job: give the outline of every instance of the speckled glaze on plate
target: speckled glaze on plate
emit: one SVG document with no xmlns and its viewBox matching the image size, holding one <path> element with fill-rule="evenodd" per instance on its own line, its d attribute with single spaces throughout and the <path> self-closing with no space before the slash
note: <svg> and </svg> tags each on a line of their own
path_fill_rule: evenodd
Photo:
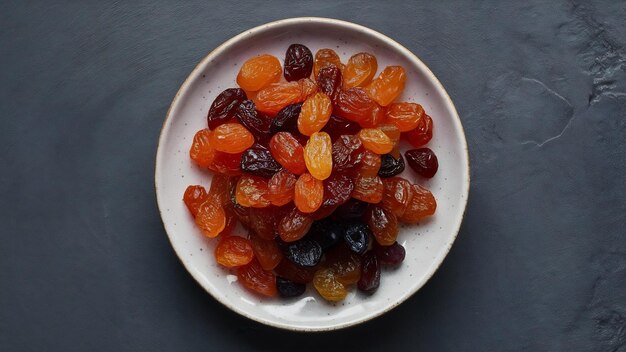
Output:
<svg viewBox="0 0 626 352">
<path fill-rule="evenodd" d="M 232 38 L 217 48 L 202 60 L 185 81 L 176 95 L 167 114 L 160 136 L 156 159 L 155 182 L 158 205 L 166 232 L 178 257 L 197 282 L 216 299 L 237 313 L 262 323 L 280 328 L 303 331 L 325 331 L 351 326 L 376 317 L 399 305 L 419 289 L 434 273 L 449 251 L 457 235 L 466 205 L 469 188 L 469 162 L 466 142 L 461 123 L 454 106 L 441 84 L 427 67 L 412 53 L 392 39 L 360 25 L 332 19 L 307 17 L 281 20 L 254 28 Z M 314 53 L 321 48 L 333 48 L 345 63 L 352 54 L 364 51 L 374 54 L 378 59 L 379 71 L 387 65 L 401 65 L 407 70 L 407 87 L 399 100 L 419 102 L 434 120 L 434 137 L 428 145 L 438 155 L 439 171 L 432 180 L 421 179 L 408 168 L 401 176 L 430 188 L 439 203 L 435 216 L 419 225 L 405 226 L 401 228 L 398 240 L 407 250 L 405 262 L 397 269 L 383 269 L 380 288 L 373 296 L 358 293 L 355 286 L 344 301 L 334 304 L 326 303 L 310 286 L 304 295 L 295 299 L 264 298 L 249 292 L 238 283 L 234 273 L 218 266 L 213 257 L 215 241 L 206 239 L 196 227 L 182 200 L 185 188 L 191 184 L 210 185 L 211 175 L 195 166 L 189 158 L 188 151 L 195 131 L 206 127 L 206 114 L 214 98 L 224 89 L 236 86 L 235 80 L 240 64 L 250 57 L 264 53 L 272 54 L 283 60 L 286 48 L 293 43 L 305 44 Z"/>
</svg>

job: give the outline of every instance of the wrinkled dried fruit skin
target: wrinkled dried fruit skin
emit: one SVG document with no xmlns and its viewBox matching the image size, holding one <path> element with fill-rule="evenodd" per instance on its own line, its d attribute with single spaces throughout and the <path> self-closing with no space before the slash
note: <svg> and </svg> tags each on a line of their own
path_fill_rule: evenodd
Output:
<svg viewBox="0 0 626 352">
<path fill-rule="evenodd" d="M 284 249 L 284 256 L 297 265 L 304 267 L 314 267 L 320 262 L 322 255 L 322 247 L 315 241 L 306 238 L 298 241 L 292 242 L 286 245 Z"/>
<path fill-rule="evenodd" d="M 261 266 L 265 270 L 272 270 L 279 264 L 283 257 L 282 252 L 274 240 L 267 240 L 263 239 L 257 235 L 251 234 L 250 239 L 251 246 L 254 253 L 254 257 L 258 260 Z"/>
<path fill-rule="evenodd" d="M 378 77 L 371 82 L 365 89 L 368 95 L 381 106 L 387 106 L 401 94 L 404 89 L 406 78 L 405 70 L 400 66 L 388 66 L 380 73 Z"/>
<path fill-rule="evenodd" d="M 237 276 L 239 281 L 247 288 L 258 293 L 269 297 L 273 297 L 277 295 L 276 280 L 274 273 L 264 270 L 256 259 L 253 259 L 249 264 L 242 266 L 237 269 Z"/>
<path fill-rule="evenodd" d="M 193 140 L 192 145 L 189 152 L 190 158 L 199 166 L 205 168 L 211 167 L 216 153 L 215 148 L 211 144 L 211 131 L 208 129 L 203 129 L 195 133 Z"/>
<path fill-rule="evenodd" d="M 294 282 L 284 278 L 276 277 L 276 283 L 278 294 L 283 298 L 289 298 L 301 296 L 306 290 L 306 285 L 301 283 Z"/>
<path fill-rule="evenodd" d="M 306 165 L 304 155 L 304 149 L 302 146 L 294 136 L 288 132 L 279 132 L 274 135 L 270 141 L 270 150 L 272 155 L 279 164 L 292 173 L 298 175 L 304 173 L 306 170 Z"/>
<path fill-rule="evenodd" d="M 410 131 L 403 133 L 403 137 L 412 145 L 417 148 L 422 146 L 429 142 L 432 138 L 433 130 L 433 124 L 432 119 L 429 115 L 424 115 L 424 117 L 418 122 L 418 126 L 414 129 Z"/>
<path fill-rule="evenodd" d="M 353 252 L 345 245 L 340 245 L 335 247 L 326 254 L 326 259 L 323 265 L 330 269 L 335 273 L 337 281 L 345 285 L 351 285 L 356 283 L 359 281 L 361 273 L 361 260 L 360 256 Z"/>
<path fill-rule="evenodd" d="M 277 207 L 267 207 L 265 208 L 247 208 L 247 218 L 239 218 L 243 225 L 256 235 L 266 240 L 273 240 L 276 236 L 276 229 Z"/>
<path fill-rule="evenodd" d="M 231 177 L 219 174 L 215 174 L 212 178 L 210 187 L 207 195 L 211 198 L 215 198 L 220 204 L 225 205 L 228 197 L 228 189 L 230 182 Z"/>
<path fill-rule="evenodd" d="M 202 203 L 203 203 L 207 200 L 208 194 L 205 188 L 199 185 L 191 185 L 186 188 L 183 198 L 184 202 L 188 209 L 191 214 L 195 217 Z"/>
<path fill-rule="evenodd" d="M 331 173 L 333 164 L 332 155 L 332 146 L 330 136 L 324 132 L 317 132 L 312 134 L 305 147 L 304 156 L 306 166 L 310 174 L 318 180 L 323 180 L 329 177 Z"/>
<path fill-rule="evenodd" d="M 272 176 L 268 183 L 268 198 L 273 205 L 280 206 L 287 204 L 293 200 L 295 186 L 297 179 L 293 174 L 288 171 L 283 169 Z"/>
<path fill-rule="evenodd" d="M 396 266 L 402 263 L 406 255 L 404 247 L 395 241 L 394 243 L 388 246 L 382 246 L 375 243 L 373 247 L 373 250 L 377 258 L 380 265 Z"/>
<path fill-rule="evenodd" d="M 223 152 L 232 154 L 241 153 L 253 145 L 255 140 L 254 137 L 245 127 L 238 123 L 227 123 L 219 126 L 211 132 L 211 145 L 217 150 Z"/>
<path fill-rule="evenodd" d="M 420 148 L 406 151 L 405 154 L 408 163 L 411 168 L 420 175 L 427 178 L 432 178 L 436 173 L 438 169 L 438 161 L 436 156 L 432 150 L 428 148 Z"/>
<path fill-rule="evenodd" d="M 344 240 L 347 246 L 351 251 L 355 253 L 360 254 L 364 253 L 367 249 L 370 242 L 370 238 L 373 234 L 366 224 L 359 221 L 357 222 L 351 222 L 346 225 L 344 231 Z"/>
<path fill-rule="evenodd" d="M 391 245 L 395 242 L 398 235 L 398 221 L 396 216 L 390 211 L 378 206 L 372 205 L 368 210 L 365 217 L 366 217 L 368 225 L 374 236 L 376 242 L 383 246 L 387 246 Z"/>
<path fill-rule="evenodd" d="M 244 175 L 239 180 L 237 184 L 236 195 L 236 200 L 239 205 L 246 207 L 264 208 L 270 205 L 270 202 L 268 198 L 268 184 L 266 179 L 257 176 L 249 175 Z"/>
<path fill-rule="evenodd" d="M 319 209 L 309 215 L 316 221 L 329 217 L 338 207 L 338 205 L 325 205 L 324 202 L 323 202 Z"/>
<path fill-rule="evenodd" d="M 297 131 L 297 122 L 303 103 L 295 103 L 287 106 L 280 110 L 272 120 L 270 126 L 270 133 L 274 134 L 281 131 L 285 131 L 290 132 Z"/>
<path fill-rule="evenodd" d="M 352 198 L 342 205 L 334 212 L 332 216 L 338 220 L 349 219 L 357 219 L 362 217 L 365 213 L 368 207 L 368 203 Z"/>
<path fill-rule="evenodd" d="M 196 225 L 201 229 L 205 236 L 212 238 L 217 236 L 225 227 L 226 221 L 224 209 L 218 200 L 209 198 L 205 202 L 201 204 L 195 218 Z"/>
<path fill-rule="evenodd" d="M 377 71 L 378 67 L 377 60 L 375 56 L 371 54 L 362 52 L 354 55 L 350 58 L 343 72 L 343 89 L 348 89 L 359 86 L 364 86 L 371 82 Z"/>
<path fill-rule="evenodd" d="M 321 130 L 329 134 L 332 140 L 335 141 L 342 135 L 356 135 L 361 128 L 359 124 L 355 122 L 333 115 L 332 114 L 325 127 Z"/>
<path fill-rule="evenodd" d="M 354 186 L 352 179 L 345 175 L 334 173 L 329 178 L 324 181 L 324 197 L 323 206 L 338 206 L 343 204 L 349 200 L 351 196 Z"/>
<path fill-rule="evenodd" d="M 394 213 L 397 217 L 401 217 L 404 213 L 413 195 L 412 190 L 412 186 L 410 182 L 400 177 L 391 177 L 383 180 L 384 189 L 383 194 L 383 198 L 380 205 L 386 209 Z"/>
<path fill-rule="evenodd" d="M 282 68 L 278 59 L 271 55 L 261 55 L 249 59 L 242 65 L 237 77 L 237 84 L 244 90 L 250 92 L 257 91 L 279 80 L 282 73 Z"/>
<path fill-rule="evenodd" d="M 228 267 L 235 267 L 245 265 L 251 262 L 254 257 L 254 254 L 249 240 L 238 236 L 229 236 L 221 239 L 215 249 L 215 257 L 217 262 L 223 266 Z"/>
<path fill-rule="evenodd" d="M 425 218 L 434 214 L 436 209 L 436 200 L 430 191 L 418 185 L 412 185 L 412 197 L 404 213 L 399 219 L 401 222 L 412 224 L 416 223 Z"/>
<path fill-rule="evenodd" d="M 284 76 L 287 81 L 295 81 L 304 78 L 310 77 L 313 69 L 313 56 L 311 51 L 305 46 L 301 44 L 292 44 L 287 49 L 284 62 Z"/>
<path fill-rule="evenodd" d="M 375 204 L 381 202 L 383 195 L 384 187 L 380 177 L 376 176 L 359 176 L 354 180 L 355 187 L 352 193 L 352 197 L 359 200 L 370 203 Z"/>
<path fill-rule="evenodd" d="M 384 123 L 386 124 L 381 124 L 377 126 L 377 128 L 387 135 L 393 144 L 395 149 L 396 148 L 401 136 L 401 133 L 398 127 L 392 124 Z"/>
<path fill-rule="evenodd" d="M 390 152 L 393 148 L 394 144 L 388 136 L 383 132 L 379 129 L 375 128 L 364 128 L 357 134 L 362 143 L 365 148 L 377 154 L 385 154 Z"/>
<path fill-rule="evenodd" d="M 369 97 L 364 89 L 359 87 L 355 87 L 347 90 L 342 90 L 337 96 L 333 113 L 340 117 L 359 123 L 362 127 L 369 128 L 374 127 L 381 123 L 384 119 L 384 109 L 379 106 L 376 102 Z"/>
<path fill-rule="evenodd" d="M 399 128 L 401 132 L 406 132 L 415 129 L 424 115 L 424 109 L 420 104 L 405 102 L 395 103 L 388 106 L 386 110 L 386 122 L 393 124 Z"/>
<path fill-rule="evenodd" d="M 220 125 L 234 118 L 240 104 L 247 99 L 246 93 L 242 89 L 236 88 L 229 88 L 220 93 L 213 102 L 209 110 L 207 117 L 208 125 L 210 129 L 214 129 Z"/>
<path fill-rule="evenodd" d="M 307 237 L 319 243 L 323 250 L 327 250 L 327 249 L 332 247 L 338 243 L 343 239 L 343 229 L 339 222 L 329 219 L 322 219 L 314 222 L 309 231 Z"/>
<path fill-rule="evenodd" d="M 272 115 L 277 113 L 284 108 L 289 105 L 302 102 L 310 95 L 316 92 L 318 86 L 311 80 L 307 78 L 293 82 L 279 83 L 274 83 L 259 91 L 254 99 L 255 104 L 258 111 Z"/>
<path fill-rule="evenodd" d="M 224 210 L 225 214 L 226 222 L 224 229 L 219 233 L 219 236 L 224 237 L 230 236 L 236 227 L 237 221 L 232 205 L 231 205 L 229 201 L 226 205 L 223 205 Z"/>
<path fill-rule="evenodd" d="M 315 274 L 313 280 L 313 284 L 315 288 L 321 296 L 325 299 L 329 301 L 335 302 L 343 300 L 347 295 L 347 290 L 345 286 L 337 280 L 335 273 L 330 269 L 319 269 Z"/>
<path fill-rule="evenodd" d="M 378 288 L 380 284 L 381 269 L 376 256 L 371 250 L 363 256 L 361 270 L 361 277 L 357 284 L 358 289 L 366 293 L 371 294 L 375 292 Z"/>
<path fill-rule="evenodd" d="M 332 111 L 332 103 L 329 97 L 323 93 L 320 92 L 308 97 L 303 104 L 297 121 L 298 131 L 304 135 L 309 136 L 313 133 L 320 131 L 325 126 L 329 119 Z"/>
<path fill-rule="evenodd" d="M 339 57 L 335 51 L 331 49 L 321 49 L 316 52 L 314 60 L 314 76 L 318 77 L 320 70 L 324 67 L 331 65 L 337 66 L 341 71 L 344 66 L 341 62 Z"/>
<path fill-rule="evenodd" d="M 263 116 L 256 111 L 254 103 L 252 100 L 245 100 L 240 105 L 235 115 L 238 121 L 259 140 L 265 140 L 269 138 L 269 131 L 271 119 L 266 116 Z"/>
<path fill-rule="evenodd" d="M 381 156 L 381 166 L 378 172 L 378 176 L 385 178 L 395 176 L 403 172 L 405 168 L 404 158 L 399 154 L 398 158 L 394 158 L 391 154 L 385 154 Z"/>
<path fill-rule="evenodd" d="M 248 149 L 242 154 L 240 167 L 242 171 L 258 176 L 269 178 L 282 169 L 281 165 L 277 163 L 268 149 L 259 144 L 256 144 Z"/>
<path fill-rule="evenodd" d="M 353 135 L 342 135 L 333 143 L 332 150 L 333 167 L 339 171 L 347 171 L 356 167 L 361 161 L 365 151 L 359 138 Z"/>
<path fill-rule="evenodd" d="M 314 220 L 309 216 L 305 214 L 294 208 L 291 212 L 284 216 L 280 221 L 278 225 L 278 232 L 281 239 L 286 242 L 291 242 L 296 241 L 302 238 L 309 230 Z"/>
<path fill-rule="evenodd" d="M 301 267 L 288 260 L 282 260 L 274 270 L 278 276 L 282 277 L 294 282 L 299 283 L 305 284 L 312 281 L 316 269 L 312 268 Z"/>
<path fill-rule="evenodd" d="M 327 95 L 333 102 L 337 102 L 337 98 L 342 86 L 342 77 L 340 69 L 334 65 L 329 65 L 320 69 L 316 77 L 316 79 L 319 91 Z"/>
<path fill-rule="evenodd" d="M 216 151 L 214 157 L 213 162 L 210 167 L 213 170 L 217 172 L 225 175 L 236 176 L 241 174 L 240 164 L 241 162 L 242 153 L 233 154 Z"/>
<path fill-rule="evenodd" d="M 363 150 L 361 157 L 361 161 L 356 170 L 356 174 L 359 176 L 368 176 L 372 177 L 377 175 L 380 170 L 382 163 L 380 155 L 368 150 Z"/>
<path fill-rule="evenodd" d="M 295 186 L 294 195 L 294 203 L 299 210 L 304 213 L 311 213 L 317 210 L 322 205 L 324 194 L 324 187 L 323 182 L 315 178 L 308 173 L 303 173 L 298 179 Z"/>
</svg>

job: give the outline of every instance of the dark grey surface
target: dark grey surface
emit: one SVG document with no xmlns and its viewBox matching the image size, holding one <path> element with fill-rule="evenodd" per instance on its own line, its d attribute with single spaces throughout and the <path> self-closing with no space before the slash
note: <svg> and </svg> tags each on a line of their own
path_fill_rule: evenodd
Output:
<svg viewBox="0 0 626 352">
<path fill-rule="evenodd" d="M 123 351 L 330 348 L 340 345 L 360 350 L 491 351 L 626 351 L 626 128 L 626 4 L 622 1 L 511 1 L 507 2 L 425 1 L 418 4 L 321 1 L 300 3 L 292 1 L 252 4 L 162 1 L 151 3 L 108 1 L 56 2 L 0 1 L 0 5 L 0 248 L 0 351 Z M 393 37 L 420 56 L 445 85 L 462 117 L 470 149 L 472 185 L 465 221 L 456 244 L 435 277 L 411 299 L 387 315 L 357 327 L 326 334 L 297 334 L 265 327 L 228 311 L 202 290 L 179 263 L 167 240 L 157 211 L 153 186 L 154 156 L 161 123 L 174 94 L 191 69 L 208 51 L 243 30 L 272 20 L 305 15 L 337 17 L 362 24 Z"/>
</svg>

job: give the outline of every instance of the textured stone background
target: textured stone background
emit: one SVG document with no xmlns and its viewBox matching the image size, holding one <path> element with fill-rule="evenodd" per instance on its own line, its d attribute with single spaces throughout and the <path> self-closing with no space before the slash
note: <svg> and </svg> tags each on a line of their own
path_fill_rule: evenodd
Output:
<svg viewBox="0 0 626 352">
<path fill-rule="evenodd" d="M 622 1 L 447 1 L 406 4 L 402 1 L 373 3 L 331 1 L 254 3 L 194 1 L 68 1 L 1 1 L 0 10 L 0 351 L 94 351 L 270 349 L 329 349 L 340 345 L 347 349 L 451 351 L 626 351 L 626 3 Z M 466 218 L 457 242 L 440 270 L 426 286 L 401 307 L 372 322 L 343 331 L 314 335 L 289 333 L 262 326 L 230 312 L 205 293 L 178 262 L 168 242 L 156 208 L 153 186 L 154 159 L 159 128 L 176 90 L 197 62 L 211 49 L 242 30 L 273 20 L 306 15 L 335 17 L 360 23 L 393 37 L 423 58 L 447 88 L 462 118 L 470 148 L 472 186 Z"/>
</svg>

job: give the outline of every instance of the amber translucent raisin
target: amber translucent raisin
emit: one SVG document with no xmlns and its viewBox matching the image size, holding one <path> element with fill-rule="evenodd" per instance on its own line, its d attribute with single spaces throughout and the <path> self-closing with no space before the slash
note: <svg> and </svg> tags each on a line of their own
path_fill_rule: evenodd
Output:
<svg viewBox="0 0 626 352">
<path fill-rule="evenodd" d="M 313 56 L 311 51 L 305 46 L 301 44 L 292 44 L 287 49 L 284 62 L 284 76 L 287 81 L 295 81 L 303 78 L 307 78 L 311 75 L 313 68 Z"/>
<path fill-rule="evenodd" d="M 332 169 L 332 146 L 330 136 L 324 132 L 317 132 L 312 134 L 305 148 L 304 155 L 305 163 L 310 174 L 319 180 L 324 180 L 330 176 Z"/>
<path fill-rule="evenodd" d="M 257 176 L 249 175 L 244 175 L 239 180 L 237 184 L 236 195 L 236 200 L 238 204 L 247 207 L 256 207 L 261 208 L 269 206 L 270 202 L 268 198 L 268 181 L 265 179 Z"/>
<path fill-rule="evenodd" d="M 276 236 L 276 225 L 277 211 L 276 207 L 270 207 L 272 206 L 264 208 L 247 208 L 247 219 L 239 219 L 246 227 L 260 237 L 267 240 L 273 240 Z"/>
<path fill-rule="evenodd" d="M 367 222 L 373 234 L 375 239 L 380 245 L 387 246 L 392 244 L 395 242 L 398 235 L 398 222 L 396 216 L 390 211 L 375 205 L 371 205 L 366 214 Z"/>
<path fill-rule="evenodd" d="M 257 110 L 273 115 L 277 113 L 282 109 L 291 104 L 298 103 L 303 101 L 317 90 L 316 83 L 307 78 L 292 82 L 278 83 L 271 84 L 267 87 L 259 91 L 254 99 Z"/>
<path fill-rule="evenodd" d="M 366 88 L 366 91 L 370 97 L 383 107 L 388 105 L 401 94 L 404 89 L 406 78 L 405 70 L 400 66 L 388 66 L 380 73 L 378 77 L 371 82 Z"/>
<path fill-rule="evenodd" d="M 314 60 L 314 76 L 317 77 L 319 73 L 322 68 L 330 65 L 334 65 L 340 69 L 343 69 L 343 65 L 338 55 L 334 50 L 325 48 L 326 49 L 321 49 L 316 52 Z"/>
<path fill-rule="evenodd" d="M 255 140 L 254 137 L 245 127 L 238 123 L 227 123 L 219 126 L 211 132 L 211 144 L 216 150 L 227 153 L 241 153 L 253 145 Z"/>
<path fill-rule="evenodd" d="M 323 265 L 330 269 L 335 273 L 337 281 L 345 285 L 351 285 L 356 283 L 359 281 L 361 273 L 361 261 L 359 255 L 353 252 L 344 245 L 337 245 L 330 250 L 326 255 L 326 259 Z"/>
<path fill-rule="evenodd" d="M 354 180 L 355 186 L 352 195 L 353 198 L 369 203 L 378 203 L 382 200 L 384 188 L 380 177 L 376 176 L 359 176 Z"/>
<path fill-rule="evenodd" d="M 233 154 L 216 151 L 214 159 L 210 167 L 213 170 L 222 174 L 227 175 L 235 176 L 241 174 L 240 164 L 241 164 L 242 153 Z"/>
<path fill-rule="evenodd" d="M 207 192 L 205 188 L 199 185 L 190 185 L 185 190 L 183 198 L 184 202 L 191 214 L 195 217 L 198 212 L 200 205 L 206 201 L 208 196 Z"/>
<path fill-rule="evenodd" d="M 234 212 L 232 204 L 229 202 L 227 204 L 223 205 L 226 221 L 224 229 L 219 233 L 219 236 L 226 237 L 231 235 L 235 228 L 237 223 L 237 219 Z"/>
<path fill-rule="evenodd" d="M 299 210 L 295 208 L 283 217 L 278 224 L 278 232 L 281 239 L 286 242 L 292 242 L 300 239 L 308 232 L 313 222 L 313 218 L 299 211 Z"/>
<path fill-rule="evenodd" d="M 246 265 L 242 266 L 237 269 L 237 276 L 239 281 L 247 288 L 253 291 L 266 296 L 273 297 L 277 295 L 276 284 L 276 279 L 273 272 L 264 270 L 257 260 L 254 259 Z"/>
<path fill-rule="evenodd" d="M 377 128 L 387 135 L 395 147 L 397 147 L 397 145 L 400 139 L 401 135 L 399 128 L 392 124 L 384 123 L 386 124 L 381 124 L 377 126 Z"/>
<path fill-rule="evenodd" d="M 335 108 L 333 112 L 339 116 L 358 123 L 363 127 L 367 128 L 374 127 L 381 123 L 384 119 L 384 109 L 368 96 L 364 89 L 359 87 L 355 87 L 341 92 L 337 95 L 337 99 L 335 103 Z"/>
<path fill-rule="evenodd" d="M 215 157 L 216 152 L 214 148 L 211 143 L 211 136 L 212 132 L 208 129 L 202 129 L 195 134 L 193 140 L 192 145 L 189 152 L 191 158 L 199 167 L 207 168 L 211 166 Z"/>
<path fill-rule="evenodd" d="M 297 139 L 296 140 L 290 132 L 279 132 L 274 135 L 270 141 L 270 150 L 274 159 L 286 169 L 297 175 L 301 174 L 306 171 L 306 165 L 304 155 L 304 149 Z"/>
<path fill-rule="evenodd" d="M 242 89 L 236 88 L 229 88 L 220 93 L 215 99 L 212 104 L 207 115 L 208 125 L 210 129 L 214 129 L 220 125 L 235 117 L 235 115 L 238 110 L 240 104 L 247 99 L 246 93 Z"/>
<path fill-rule="evenodd" d="M 364 153 L 364 149 L 362 146 L 361 140 L 355 135 L 342 135 L 333 143 L 332 150 L 333 167 L 339 171 L 344 171 L 352 169 L 360 163 Z"/>
<path fill-rule="evenodd" d="M 382 161 L 381 160 L 381 156 L 369 150 L 362 151 L 361 160 L 356 170 L 357 175 L 371 177 L 378 175 L 381 165 Z"/>
<path fill-rule="evenodd" d="M 293 200 L 294 194 L 294 190 L 296 183 L 296 177 L 288 171 L 283 169 L 272 176 L 268 183 L 268 193 L 267 197 L 273 205 L 281 206 L 287 204 Z"/>
<path fill-rule="evenodd" d="M 212 238 L 217 236 L 224 228 L 226 224 L 225 212 L 218 200 L 210 198 L 201 204 L 196 215 L 195 221 L 197 226 L 201 229 L 205 236 Z"/>
<path fill-rule="evenodd" d="M 250 241 L 244 238 L 237 236 L 229 236 L 221 239 L 215 249 L 215 258 L 218 263 L 226 267 L 235 267 L 248 264 L 254 257 L 254 255 Z"/>
<path fill-rule="evenodd" d="M 390 152 L 393 148 L 394 144 L 388 136 L 383 132 L 379 129 L 375 128 L 364 128 L 357 134 L 362 143 L 365 148 L 375 153 L 380 154 L 385 154 Z"/>
<path fill-rule="evenodd" d="M 343 300 L 347 295 L 347 289 L 342 283 L 337 280 L 337 277 L 333 270 L 328 268 L 324 268 L 317 271 L 314 276 L 313 280 L 313 284 L 315 288 L 322 297 L 327 300 L 334 302 Z"/>
<path fill-rule="evenodd" d="M 329 119 L 332 111 L 332 103 L 329 97 L 323 93 L 319 92 L 305 99 L 297 121 L 298 131 L 304 135 L 309 136 L 313 133 L 321 130 L 325 126 Z"/>
<path fill-rule="evenodd" d="M 433 124 L 432 119 L 429 115 L 424 115 L 422 119 L 420 119 L 416 128 L 407 132 L 403 133 L 403 137 L 412 145 L 417 148 L 422 146 L 429 142 L 432 138 L 433 132 Z"/>
<path fill-rule="evenodd" d="M 412 186 L 410 182 L 400 177 L 393 177 L 384 179 L 383 180 L 384 189 L 383 194 L 383 198 L 380 205 L 391 212 L 398 217 L 401 217 L 404 213 L 413 195 L 412 190 Z"/>
<path fill-rule="evenodd" d="M 436 209 L 436 200 L 430 191 L 425 188 L 418 185 L 412 185 L 412 197 L 403 215 L 398 219 L 405 223 L 416 223 L 425 218 L 434 214 Z"/>
<path fill-rule="evenodd" d="M 375 75 L 378 68 L 377 60 L 375 56 L 371 54 L 362 52 L 354 55 L 350 58 L 343 72 L 343 89 L 347 89 L 359 86 L 365 86 L 372 80 Z"/>
<path fill-rule="evenodd" d="M 212 176 L 210 188 L 208 194 L 209 198 L 215 198 L 220 204 L 225 205 L 227 200 L 228 194 L 228 188 L 230 181 L 230 177 L 225 175 L 216 174 Z"/>
<path fill-rule="evenodd" d="M 406 132 L 415 129 L 424 115 L 424 110 L 422 106 L 416 103 L 403 102 L 399 103 L 394 103 L 389 105 L 386 110 L 386 122 L 393 124 L 399 128 L 401 132 Z"/>
<path fill-rule="evenodd" d="M 279 263 L 282 260 L 283 256 L 281 251 L 277 244 L 274 240 L 266 240 L 256 235 L 253 234 L 250 236 L 250 240 L 254 255 L 259 262 L 261 266 L 264 270 L 273 270 Z"/>
<path fill-rule="evenodd" d="M 294 202 L 299 211 L 306 213 L 311 213 L 317 210 L 321 205 L 323 201 L 324 191 L 324 187 L 323 182 L 315 178 L 308 173 L 303 173 L 298 179 L 295 185 L 294 196 Z"/>
<path fill-rule="evenodd" d="M 270 84 L 278 81 L 282 73 L 282 68 L 278 59 L 271 55 L 261 55 L 251 58 L 245 62 L 241 67 L 237 77 L 237 84 L 246 91 L 251 92 L 257 91 L 265 87 Z"/>
</svg>

